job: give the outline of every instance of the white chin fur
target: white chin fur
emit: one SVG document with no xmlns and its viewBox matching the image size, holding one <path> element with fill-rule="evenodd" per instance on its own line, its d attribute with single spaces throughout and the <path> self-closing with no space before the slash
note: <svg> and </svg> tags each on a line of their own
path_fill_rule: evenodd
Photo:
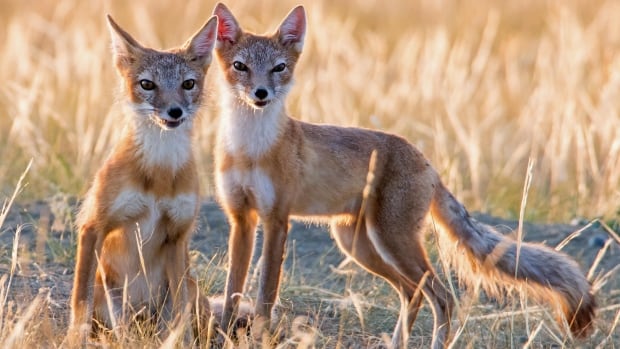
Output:
<svg viewBox="0 0 620 349">
<path fill-rule="evenodd" d="M 192 119 L 187 117 L 183 118 L 184 121 L 175 127 L 169 127 L 165 123 L 159 122 L 160 118 L 153 115 L 145 116 L 140 113 L 134 113 L 132 123 L 134 124 L 135 138 L 138 148 L 142 150 L 143 167 L 162 166 L 170 167 L 175 171 L 184 166 L 191 158 L 191 135 Z"/>
</svg>

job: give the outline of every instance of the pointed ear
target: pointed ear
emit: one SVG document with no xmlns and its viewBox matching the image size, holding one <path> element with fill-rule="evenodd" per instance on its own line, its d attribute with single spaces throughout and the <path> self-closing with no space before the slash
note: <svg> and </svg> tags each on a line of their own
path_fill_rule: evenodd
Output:
<svg viewBox="0 0 620 349">
<path fill-rule="evenodd" d="M 191 58 L 192 61 L 199 61 L 204 67 L 210 64 L 212 56 L 212 52 L 216 39 L 218 22 L 216 16 L 212 16 L 201 29 L 190 38 L 183 47 L 186 52 Z"/>
<path fill-rule="evenodd" d="M 219 45 L 223 43 L 228 42 L 232 44 L 236 43 L 241 33 L 241 29 L 237 21 L 230 10 L 222 3 L 218 3 L 215 8 L 213 14 L 217 16 L 218 20 L 217 43 Z"/>
<path fill-rule="evenodd" d="M 297 6 L 290 12 L 280 25 L 277 34 L 281 44 L 287 46 L 291 45 L 299 53 L 301 53 L 303 46 L 306 28 L 306 18 L 303 6 Z"/>
<path fill-rule="evenodd" d="M 115 22 L 110 15 L 107 15 L 107 20 L 112 40 L 113 53 L 116 64 L 119 68 L 132 64 L 145 49 L 132 37 Z"/>
</svg>

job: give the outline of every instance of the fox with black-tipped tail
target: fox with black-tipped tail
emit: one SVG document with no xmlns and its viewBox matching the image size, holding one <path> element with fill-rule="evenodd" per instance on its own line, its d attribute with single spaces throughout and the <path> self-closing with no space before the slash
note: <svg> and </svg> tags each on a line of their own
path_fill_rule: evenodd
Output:
<svg viewBox="0 0 620 349">
<path fill-rule="evenodd" d="M 273 306 L 277 301 L 289 217 L 329 222 L 335 239 L 340 248 L 368 271 L 382 277 L 397 290 L 402 304 L 400 315 L 392 339 L 392 347 L 405 347 L 423 298 L 431 304 L 434 319 L 432 348 L 442 348 L 449 342 L 450 319 L 453 308 L 453 296 L 436 276 L 423 245 L 423 229 L 430 219 L 436 221 L 440 227 L 441 250 L 462 279 L 474 283 L 478 281 L 492 294 L 501 295 L 500 290 L 522 285 L 529 289 L 528 296 L 553 301 L 576 336 L 584 336 L 592 326 L 595 304 L 590 285 L 575 262 L 565 255 L 544 246 L 522 243 L 517 254 L 517 243 L 475 222 L 460 203 L 445 188 L 438 175 L 420 151 L 399 136 L 371 130 L 305 123 L 289 117 L 284 108 L 285 98 L 292 85 L 294 70 L 303 47 L 306 25 L 305 11 L 301 6 L 294 8 L 272 35 L 256 35 L 242 30 L 234 16 L 226 6 L 218 3 L 214 12 L 219 22 L 215 54 L 221 73 L 220 124 L 215 154 L 218 196 L 231 224 L 229 247 L 229 266 L 221 324 L 226 328 L 238 314 L 238 295 L 242 293 L 251 259 L 255 231 L 259 218 L 263 225 L 264 239 L 256 309 L 257 320 L 269 323 Z M 369 160 L 374 152 L 374 160 L 369 173 Z"/>
<path fill-rule="evenodd" d="M 528 288 L 527 295 L 543 302 L 548 302 L 556 306 L 559 322 L 567 321 L 571 331 L 576 337 L 584 337 L 592 325 L 596 302 L 591 290 L 591 285 L 585 277 L 577 263 L 568 256 L 543 245 L 523 242 L 519 246 L 518 242 L 494 231 L 491 227 L 479 223 L 470 217 L 466 210 L 440 182 L 436 189 L 431 205 L 431 217 L 440 226 L 439 243 L 441 256 L 456 270 L 460 280 L 472 284 L 480 285 L 491 296 L 502 297 L 502 287 L 508 285 Z"/>
</svg>

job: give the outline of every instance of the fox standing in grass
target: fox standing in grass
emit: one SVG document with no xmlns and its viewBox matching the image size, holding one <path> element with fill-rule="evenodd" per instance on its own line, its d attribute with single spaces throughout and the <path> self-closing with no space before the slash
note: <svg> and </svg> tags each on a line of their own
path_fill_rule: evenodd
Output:
<svg viewBox="0 0 620 349">
<path fill-rule="evenodd" d="M 191 311 L 200 315 L 202 321 L 208 312 L 208 303 L 197 293 L 195 281 L 189 276 L 188 244 L 199 210 L 199 191 L 197 170 L 192 153 L 191 138 L 193 122 L 202 100 L 205 76 L 211 61 L 218 20 L 214 16 L 181 48 L 164 51 L 158 51 L 143 47 L 108 16 L 108 23 L 112 38 L 115 65 L 122 80 L 128 109 L 126 119 L 119 118 L 118 123 L 126 123 L 123 136 L 104 165 L 98 172 L 78 215 L 78 248 L 71 307 L 70 341 L 77 344 L 83 343 L 91 330 L 93 317 L 98 324 L 112 329 L 116 322 L 125 322 L 135 315 L 155 320 L 160 331 L 172 326 L 190 303 L 193 307 L 198 303 L 201 309 Z"/>
<path fill-rule="evenodd" d="M 423 247 L 423 226 L 430 219 L 440 227 L 440 250 L 463 280 L 473 283 L 482 278 L 482 285 L 490 294 L 501 295 L 500 286 L 526 286 L 527 295 L 556 304 L 560 321 L 566 320 L 575 336 L 584 336 L 592 324 L 595 304 L 590 285 L 575 262 L 565 255 L 540 245 L 522 243 L 518 253 L 516 242 L 476 222 L 446 188 L 425 157 L 409 143 L 398 136 L 365 129 L 311 124 L 292 119 L 285 112 L 285 98 L 292 85 L 294 69 L 303 47 L 306 22 L 303 6 L 293 9 L 273 35 L 261 36 L 243 31 L 226 5 L 218 4 L 214 11 L 219 21 L 216 49 L 216 57 L 223 74 L 220 123 L 216 152 L 216 178 L 218 195 L 230 222 L 229 265 L 222 325 L 226 327 L 237 314 L 238 294 L 242 292 L 251 259 L 255 231 L 259 218 L 263 225 L 264 241 L 255 315 L 268 320 L 273 306 L 277 299 L 290 216 L 329 222 L 335 239 L 340 248 L 367 270 L 384 278 L 398 291 L 401 302 L 401 313 L 392 338 L 393 347 L 404 347 L 423 298 L 415 296 L 418 287 L 431 306 L 434 318 L 433 347 L 440 348 L 448 343 L 453 297 L 436 276 Z M 369 173 L 369 161 L 374 151 L 376 155 Z"/>
</svg>

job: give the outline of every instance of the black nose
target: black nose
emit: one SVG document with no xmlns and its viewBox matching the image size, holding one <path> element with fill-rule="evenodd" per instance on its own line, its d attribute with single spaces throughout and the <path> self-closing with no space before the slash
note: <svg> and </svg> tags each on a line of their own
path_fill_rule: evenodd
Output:
<svg viewBox="0 0 620 349">
<path fill-rule="evenodd" d="M 264 99 L 268 96 L 268 92 L 267 90 L 263 88 L 260 88 L 255 91 L 255 96 L 260 99 Z"/>
<path fill-rule="evenodd" d="M 175 108 L 170 108 L 168 111 L 168 115 L 173 118 L 176 119 L 180 118 L 183 114 L 183 110 L 177 107 L 173 107 Z"/>
</svg>

